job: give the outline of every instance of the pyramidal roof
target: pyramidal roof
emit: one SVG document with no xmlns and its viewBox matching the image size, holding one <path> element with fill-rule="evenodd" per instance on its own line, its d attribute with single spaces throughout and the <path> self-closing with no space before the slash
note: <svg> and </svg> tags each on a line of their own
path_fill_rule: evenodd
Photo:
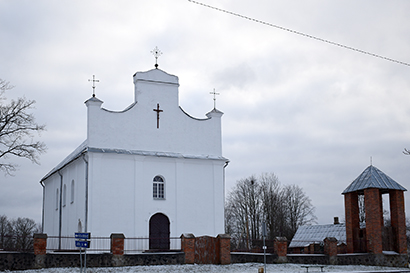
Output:
<svg viewBox="0 0 410 273">
<path fill-rule="evenodd" d="M 398 183 L 384 173 L 374 166 L 370 165 L 341 193 L 344 194 L 351 192 L 362 191 L 369 188 L 377 188 L 382 190 L 382 193 L 386 193 L 390 190 L 399 190 L 406 191 L 406 189 Z"/>
</svg>

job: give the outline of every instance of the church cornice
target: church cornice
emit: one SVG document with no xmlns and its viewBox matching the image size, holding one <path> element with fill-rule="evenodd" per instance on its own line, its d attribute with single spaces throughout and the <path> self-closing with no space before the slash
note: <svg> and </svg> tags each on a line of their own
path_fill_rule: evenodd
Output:
<svg viewBox="0 0 410 273">
<path fill-rule="evenodd" d="M 99 148 L 89 147 L 87 149 L 88 152 L 99 153 L 108 153 L 121 154 L 136 155 L 147 156 L 160 157 L 177 158 L 190 159 L 213 160 L 223 161 L 225 162 L 229 161 L 228 159 L 222 156 L 206 155 L 192 155 L 170 152 L 147 151 L 139 150 L 114 149 Z"/>
</svg>

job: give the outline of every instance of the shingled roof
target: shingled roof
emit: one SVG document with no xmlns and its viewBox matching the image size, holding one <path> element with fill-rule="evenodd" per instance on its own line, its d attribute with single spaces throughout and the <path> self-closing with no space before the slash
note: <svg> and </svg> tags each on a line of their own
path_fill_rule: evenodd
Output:
<svg viewBox="0 0 410 273">
<path fill-rule="evenodd" d="M 402 186 L 373 165 L 370 165 L 341 193 L 344 194 L 352 192 L 357 192 L 355 191 L 361 192 L 365 189 L 372 188 L 377 188 L 382 190 L 382 193 L 386 193 L 390 190 L 397 190 L 406 191 L 406 189 Z"/>
<path fill-rule="evenodd" d="M 288 248 L 303 247 L 308 246 L 313 243 L 319 244 L 324 242 L 322 241 L 327 237 L 333 237 L 337 239 L 339 244 L 343 243 L 346 244 L 346 229 L 345 224 L 340 224 L 315 225 L 300 226 L 294 236 Z"/>
</svg>

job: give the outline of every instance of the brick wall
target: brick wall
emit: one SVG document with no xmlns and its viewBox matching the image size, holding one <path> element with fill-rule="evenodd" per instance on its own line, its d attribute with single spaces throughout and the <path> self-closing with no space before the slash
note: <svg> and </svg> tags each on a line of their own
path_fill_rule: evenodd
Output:
<svg viewBox="0 0 410 273">
<path fill-rule="evenodd" d="M 34 234 L 33 244 L 34 250 L 34 254 L 37 255 L 44 255 L 46 254 L 47 240 L 47 234 Z"/>
<path fill-rule="evenodd" d="M 358 231 L 360 227 L 359 224 L 359 217 L 358 196 L 358 192 L 351 192 L 344 195 L 345 202 L 345 207 L 346 229 L 346 238 L 347 244 L 346 249 L 347 253 L 353 253 L 357 251 L 358 247 Z"/>
<path fill-rule="evenodd" d="M 195 262 L 195 236 L 192 234 L 185 234 L 181 235 L 181 251 L 185 253 L 185 263 L 188 264 L 194 264 Z"/>
<path fill-rule="evenodd" d="M 219 255 L 219 264 L 223 264 L 222 265 L 231 263 L 230 244 L 230 236 L 226 234 L 219 234 L 217 237 L 218 241 Z"/>
<path fill-rule="evenodd" d="M 404 199 L 404 195 L 403 191 L 395 190 L 390 190 L 389 195 L 390 202 L 391 224 L 396 239 L 395 242 L 395 249 L 398 253 L 402 254 L 406 254 L 407 252 L 406 224 Z"/>
<path fill-rule="evenodd" d="M 374 188 L 364 189 L 365 199 L 366 225 L 367 245 L 367 252 L 378 254 L 382 254 L 382 228 L 383 224 L 382 220 L 382 216 L 381 197 L 379 189 Z"/>
<path fill-rule="evenodd" d="M 124 253 L 124 242 L 125 236 L 122 234 L 111 234 L 110 239 L 111 237 L 111 253 L 114 255 L 123 255 Z"/>
<path fill-rule="evenodd" d="M 181 249 L 185 254 L 185 263 L 194 264 L 192 263 L 203 264 L 231 264 L 230 245 L 230 236 L 225 234 L 221 234 L 216 237 L 206 236 L 195 237 L 193 234 L 182 234 L 181 237 Z"/>
<path fill-rule="evenodd" d="M 283 263 L 287 262 L 287 241 L 286 237 L 276 237 L 274 241 L 274 251 L 278 256 L 278 261 L 279 263 Z"/>
</svg>

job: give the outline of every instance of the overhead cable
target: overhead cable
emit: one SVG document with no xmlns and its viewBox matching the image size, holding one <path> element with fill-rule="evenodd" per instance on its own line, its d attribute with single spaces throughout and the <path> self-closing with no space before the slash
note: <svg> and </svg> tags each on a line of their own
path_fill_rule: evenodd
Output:
<svg viewBox="0 0 410 273">
<path fill-rule="evenodd" d="M 187 0 L 190 2 L 209 8 L 222 12 L 242 18 L 248 20 L 286 31 L 306 37 L 340 47 L 354 51 L 374 57 L 382 59 L 400 64 L 410 66 L 410 64 L 408 63 L 397 60 L 376 54 L 366 51 L 342 44 L 328 40 L 304 33 L 287 28 L 277 25 L 256 19 L 249 17 L 236 13 L 226 10 L 212 6 L 199 2 L 192 0 Z"/>
</svg>

